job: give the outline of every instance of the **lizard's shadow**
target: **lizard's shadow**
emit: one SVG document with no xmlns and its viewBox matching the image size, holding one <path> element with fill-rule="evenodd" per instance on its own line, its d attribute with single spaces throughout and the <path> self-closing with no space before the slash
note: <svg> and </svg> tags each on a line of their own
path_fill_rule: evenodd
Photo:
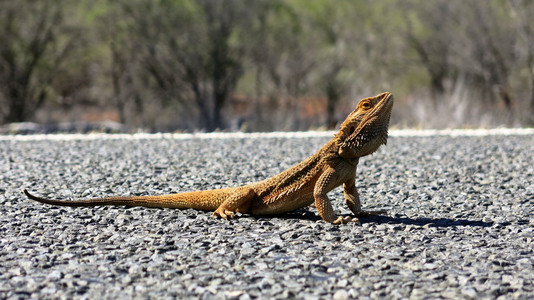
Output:
<svg viewBox="0 0 534 300">
<path fill-rule="evenodd" d="M 368 217 L 363 217 L 359 218 L 361 224 L 368 223 L 379 223 L 398 224 L 424 226 L 428 225 L 432 227 L 455 227 L 460 226 L 483 227 L 489 227 L 494 225 L 494 222 L 486 222 L 478 220 L 459 219 L 441 218 L 417 218 L 401 217 L 379 216 L 370 216 Z M 271 216 L 282 219 L 291 219 L 315 221 L 322 221 L 321 217 L 311 211 L 301 209 L 285 214 L 275 215 Z"/>
<path fill-rule="evenodd" d="M 455 227 L 460 226 L 483 227 L 489 227 L 495 224 L 492 222 L 486 222 L 478 220 L 459 219 L 441 218 L 416 218 L 416 219 L 405 217 L 376 216 L 360 218 L 360 223 L 380 223 L 397 224 L 412 225 L 423 226 L 428 225 L 431 227 Z"/>
</svg>

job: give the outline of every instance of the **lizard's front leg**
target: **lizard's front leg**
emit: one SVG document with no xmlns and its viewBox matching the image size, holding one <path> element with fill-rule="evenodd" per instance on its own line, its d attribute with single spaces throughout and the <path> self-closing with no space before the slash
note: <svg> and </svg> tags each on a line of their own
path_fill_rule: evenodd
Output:
<svg viewBox="0 0 534 300">
<path fill-rule="evenodd" d="M 250 208 L 251 202 L 255 194 L 254 190 L 247 186 L 237 188 L 235 192 L 230 195 L 218 208 L 214 211 L 213 216 L 220 217 L 227 219 L 228 217 L 233 218 L 237 212 L 248 212 Z"/>
<path fill-rule="evenodd" d="M 320 176 L 315 185 L 314 189 L 314 193 L 315 205 L 322 219 L 328 222 L 336 224 L 340 224 L 350 222 L 354 219 L 350 217 L 335 216 L 332 206 L 327 195 L 328 192 L 337 186 L 341 184 L 335 170 L 333 169 L 329 169 Z M 356 221 L 358 221 L 356 217 Z"/>
<path fill-rule="evenodd" d="M 368 211 L 362 210 L 359 195 L 356 188 L 355 183 L 355 177 L 353 177 L 347 181 L 343 185 L 344 195 L 346 204 L 356 217 L 374 216 L 379 215 L 386 214 L 387 212 L 386 210 Z"/>
</svg>

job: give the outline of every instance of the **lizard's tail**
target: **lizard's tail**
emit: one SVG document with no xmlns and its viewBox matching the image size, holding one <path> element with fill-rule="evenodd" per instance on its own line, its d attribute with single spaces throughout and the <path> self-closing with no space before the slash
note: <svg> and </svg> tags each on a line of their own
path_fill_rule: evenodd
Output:
<svg viewBox="0 0 534 300">
<path fill-rule="evenodd" d="M 219 206 L 228 196 L 232 192 L 232 188 L 214 190 L 200 191 L 154 196 L 123 196 L 87 199 L 81 200 L 56 200 L 39 197 L 31 194 L 25 189 L 24 194 L 30 199 L 43 203 L 52 205 L 78 207 L 87 207 L 109 205 L 137 206 L 163 208 L 175 208 L 182 209 L 191 208 L 201 210 L 212 211 L 216 210 Z"/>
</svg>

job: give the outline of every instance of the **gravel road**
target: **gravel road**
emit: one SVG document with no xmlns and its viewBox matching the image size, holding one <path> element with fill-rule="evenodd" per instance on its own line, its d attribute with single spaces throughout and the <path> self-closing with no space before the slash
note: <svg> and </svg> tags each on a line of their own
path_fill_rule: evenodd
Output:
<svg viewBox="0 0 534 300">
<path fill-rule="evenodd" d="M 176 138 L 165 136 L 134 139 L 110 138 L 74 139 L 0 139 L 0 299 L 53 298 L 106 299 L 187 298 L 252 299 L 256 298 L 345 299 L 355 298 L 420 299 L 450 298 L 461 299 L 534 299 L 534 134 L 474 136 L 394 136 L 377 153 L 361 160 L 357 174 L 357 184 L 365 209 L 389 209 L 389 215 L 362 219 L 361 224 L 331 225 L 321 220 L 312 206 L 280 217 L 254 217 L 243 215 L 229 221 L 211 218 L 210 213 L 188 210 L 113 207 L 79 208 L 53 207 L 26 200 L 21 191 L 26 188 L 39 195 L 60 198 L 158 194 L 241 185 L 271 176 L 304 159 L 329 139 L 324 134 L 317 137 L 309 134 L 303 137 L 281 137 Z M 337 189 L 329 194 L 335 209 L 342 214 L 350 214 L 344 204 L 342 191 Z"/>
</svg>

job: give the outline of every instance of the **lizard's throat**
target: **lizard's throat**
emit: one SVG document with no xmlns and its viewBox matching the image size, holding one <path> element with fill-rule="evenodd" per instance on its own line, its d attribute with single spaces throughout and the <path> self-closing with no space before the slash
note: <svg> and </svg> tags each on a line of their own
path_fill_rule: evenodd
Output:
<svg viewBox="0 0 534 300">
<path fill-rule="evenodd" d="M 350 156 L 359 157 L 368 155 L 374 152 L 382 145 L 387 143 L 389 114 L 381 118 L 379 117 L 373 117 L 361 124 L 361 129 L 356 131 L 353 135 L 343 141 L 339 141 L 342 147 L 345 148 L 352 149 L 352 151 L 344 151 L 344 152 L 353 154 Z"/>
</svg>

